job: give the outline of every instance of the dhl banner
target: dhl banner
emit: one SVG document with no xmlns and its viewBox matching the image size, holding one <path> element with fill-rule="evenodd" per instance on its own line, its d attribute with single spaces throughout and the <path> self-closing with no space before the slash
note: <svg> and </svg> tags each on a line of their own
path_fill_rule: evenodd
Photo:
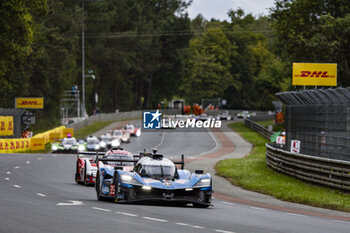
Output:
<svg viewBox="0 0 350 233">
<path fill-rule="evenodd" d="M 34 109 L 43 109 L 44 107 L 44 98 L 38 98 L 40 97 L 34 98 L 25 98 L 19 97 L 15 99 L 15 107 L 17 108 Z"/>
<path fill-rule="evenodd" d="M 65 128 L 67 129 L 63 129 L 62 133 L 63 135 L 62 134 L 63 139 L 64 137 L 68 137 L 69 134 L 72 138 L 74 135 L 74 129 L 72 128 Z"/>
<path fill-rule="evenodd" d="M 30 150 L 31 144 L 31 139 L 0 139 L 0 153 L 9 153 L 24 152 Z"/>
<path fill-rule="evenodd" d="M 292 85 L 311 86 L 337 86 L 337 64 L 327 63 L 293 63 L 293 74 Z"/>
<path fill-rule="evenodd" d="M 55 136 L 51 136 L 50 138 L 50 134 L 58 134 L 60 135 L 59 138 L 63 138 L 64 136 L 63 130 L 67 128 L 65 126 L 61 126 L 54 129 L 45 132 L 43 133 L 37 134 L 32 138 L 43 138 L 45 144 L 49 142 L 53 142 L 55 140 Z"/>
<path fill-rule="evenodd" d="M 0 116 L 0 136 L 12 136 L 13 134 L 13 116 Z"/>
<path fill-rule="evenodd" d="M 43 138 L 31 138 L 30 146 L 30 150 L 36 151 L 41 150 L 45 150 L 45 144 Z"/>
<path fill-rule="evenodd" d="M 69 134 L 73 137 L 74 133 L 74 129 L 68 128 L 61 126 L 54 129 L 38 134 L 31 138 L 17 139 L 0 139 L 0 153 L 13 153 L 31 151 L 45 150 L 45 144 L 49 142 L 53 142 L 54 140 L 59 139 L 65 137 Z M 0 118 L 0 129 L 1 127 L 1 122 L 6 122 L 7 118 Z M 4 123 L 6 130 L 6 123 Z M 13 125 L 13 120 L 12 122 L 12 127 Z M 13 126 L 12 128 L 12 133 L 13 131 Z"/>
</svg>

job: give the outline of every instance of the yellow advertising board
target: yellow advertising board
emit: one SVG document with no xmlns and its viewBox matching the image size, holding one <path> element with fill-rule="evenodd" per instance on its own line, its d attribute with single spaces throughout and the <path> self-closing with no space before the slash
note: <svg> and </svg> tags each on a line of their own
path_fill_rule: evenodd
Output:
<svg viewBox="0 0 350 233">
<path fill-rule="evenodd" d="M 34 109 L 43 109 L 44 107 L 44 98 L 35 97 L 31 98 L 25 98 L 19 97 L 15 99 L 15 107 L 17 108 Z"/>
<path fill-rule="evenodd" d="M 12 136 L 13 135 L 14 127 L 13 120 L 13 116 L 7 116 L 6 119 L 7 117 L 6 125 L 7 123 L 6 128 L 7 134 L 8 136 Z"/>
<path fill-rule="evenodd" d="M 0 139 L 0 153 L 11 153 L 22 152 L 30 150 L 31 144 L 31 139 Z"/>
<path fill-rule="evenodd" d="M 62 133 L 62 137 L 68 137 L 69 134 L 71 136 L 69 137 L 74 137 L 74 129 L 72 128 L 65 128 L 67 129 L 63 129 Z"/>
<path fill-rule="evenodd" d="M 45 150 L 45 143 L 51 142 L 56 139 L 66 137 L 69 133 L 73 137 L 74 133 L 74 129 L 70 128 L 66 129 L 64 125 L 51 130 L 38 134 L 31 138 L 24 138 L 4 139 L 0 139 L 0 153 L 14 153 L 28 151 L 32 151 Z M 9 131 L 13 133 L 13 117 L 0 116 L 0 136 L 8 136 Z M 6 132 L 7 135 L 2 135 L 1 132 Z M 12 124 L 7 123 L 12 121 Z M 5 130 L 1 131 L 1 129 L 2 128 Z M 11 124 L 12 126 L 12 132 L 11 129 Z"/>
<path fill-rule="evenodd" d="M 337 64 L 331 63 L 293 63 L 293 72 L 292 85 L 311 86 L 337 86 Z"/>
<path fill-rule="evenodd" d="M 41 150 L 45 150 L 45 146 L 44 139 L 42 138 L 31 138 L 31 142 L 30 149 L 34 151 Z"/>
<path fill-rule="evenodd" d="M 13 116 L 0 116 L 0 136 L 12 136 L 13 134 L 13 129 L 14 125 L 13 124 Z"/>
</svg>

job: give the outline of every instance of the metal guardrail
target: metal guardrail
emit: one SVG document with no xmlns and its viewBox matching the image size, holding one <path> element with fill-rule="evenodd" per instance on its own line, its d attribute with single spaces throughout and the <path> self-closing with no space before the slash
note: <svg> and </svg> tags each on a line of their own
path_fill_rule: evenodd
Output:
<svg viewBox="0 0 350 233">
<path fill-rule="evenodd" d="M 266 164 L 273 169 L 280 172 L 300 179 L 306 181 L 327 186 L 334 188 L 343 190 L 350 191 L 350 162 L 346 161 L 324 158 L 307 155 L 293 153 L 280 149 L 276 148 L 266 143 Z"/>
<path fill-rule="evenodd" d="M 255 131 L 267 139 L 270 140 L 271 135 L 275 132 L 272 131 L 269 131 L 269 130 L 265 128 L 261 125 L 257 123 L 252 120 L 248 119 L 245 119 L 244 122 L 246 126 Z"/>
</svg>

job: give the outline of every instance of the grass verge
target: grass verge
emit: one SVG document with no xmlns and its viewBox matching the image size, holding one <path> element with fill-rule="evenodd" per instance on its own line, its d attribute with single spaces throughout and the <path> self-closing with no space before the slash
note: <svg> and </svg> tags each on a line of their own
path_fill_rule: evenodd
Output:
<svg viewBox="0 0 350 233">
<path fill-rule="evenodd" d="M 273 196 L 279 199 L 287 201 L 325 208 L 350 212 L 350 195 L 339 191 L 306 183 L 297 179 L 277 172 L 267 167 L 265 161 L 266 155 L 266 149 L 265 144 L 267 140 L 258 134 L 246 127 L 243 122 L 237 122 L 229 125 L 232 129 L 238 133 L 249 142 L 253 145 L 253 149 L 249 155 L 241 159 L 229 159 L 218 162 L 215 167 L 217 171 L 218 175 L 228 178 L 233 184 L 240 186 L 246 189 Z"/>
<path fill-rule="evenodd" d="M 96 122 L 88 126 L 82 128 L 74 132 L 74 137 L 77 138 L 85 138 L 90 135 L 103 128 L 114 122 L 115 121 L 103 121 L 99 122 Z"/>
</svg>

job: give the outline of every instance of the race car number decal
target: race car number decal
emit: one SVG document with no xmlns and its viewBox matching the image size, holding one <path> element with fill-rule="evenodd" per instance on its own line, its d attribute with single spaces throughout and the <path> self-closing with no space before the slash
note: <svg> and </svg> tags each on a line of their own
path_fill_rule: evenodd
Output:
<svg viewBox="0 0 350 233">
<path fill-rule="evenodd" d="M 111 196 L 115 196 L 115 186 L 116 185 L 112 184 L 110 186 L 110 194 Z"/>
</svg>

